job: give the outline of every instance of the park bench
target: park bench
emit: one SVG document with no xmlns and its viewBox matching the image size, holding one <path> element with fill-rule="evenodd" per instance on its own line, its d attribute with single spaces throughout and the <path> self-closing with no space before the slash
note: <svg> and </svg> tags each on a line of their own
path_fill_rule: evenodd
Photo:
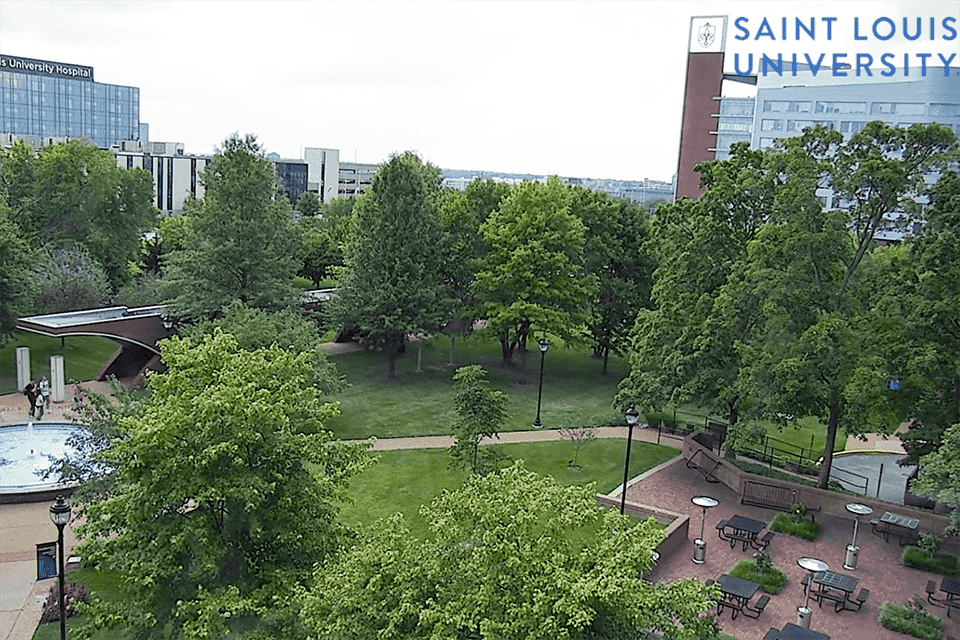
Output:
<svg viewBox="0 0 960 640">
<path fill-rule="evenodd" d="M 703 475 L 706 481 L 712 483 L 717 483 L 721 481 L 713 475 L 714 471 L 721 465 L 721 461 L 712 457 L 705 449 L 696 449 L 689 459 L 685 459 L 685 463 L 687 467 L 696 471 Z"/>
<path fill-rule="evenodd" d="M 792 506 L 797 503 L 795 490 L 785 487 L 748 480 L 744 480 L 741 497 L 741 504 L 771 509 L 784 512 L 789 512 Z M 805 513 L 815 521 L 815 514 L 819 512 L 821 508 L 812 508 L 805 505 Z"/>
</svg>

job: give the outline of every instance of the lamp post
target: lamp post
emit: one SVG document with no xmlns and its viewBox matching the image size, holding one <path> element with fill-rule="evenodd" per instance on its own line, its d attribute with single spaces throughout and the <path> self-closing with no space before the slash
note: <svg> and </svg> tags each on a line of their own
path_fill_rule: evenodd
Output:
<svg viewBox="0 0 960 640">
<path fill-rule="evenodd" d="M 624 468 L 624 477 L 621 498 L 620 512 L 622 516 L 625 511 L 625 499 L 627 487 L 627 483 L 629 478 L 629 465 L 632 436 L 633 427 L 638 423 L 639 415 L 632 403 L 625 413 L 625 417 L 628 427 L 628 435 Z"/>
<path fill-rule="evenodd" d="M 50 516 L 52 521 L 58 528 L 59 579 L 59 604 L 61 640 L 66 640 L 66 631 L 65 620 L 66 616 L 65 605 L 65 579 L 64 556 L 64 526 L 71 520 L 71 507 L 61 494 L 56 499 L 55 503 L 50 507 Z"/>
<path fill-rule="evenodd" d="M 690 501 L 695 505 L 701 507 L 702 511 L 701 528 L 701 533 L 699 538 L 695 540 L 695 550 L 693 562 L 697 564 L 703 564 L 705 561 L 705 550 L 706 544 L 704 538 L 704 534 L 705 514 L 707 509 L 717 506 L 720 503 L 715 499 L 708 496 L 695 496 Z"/>
<path fill-rule="evenodd" d="M 533 427 L 537 429 L 542 428 L 541 418 L 540 416 L 542 396 L 544 363 L 545 355 L 549 347 L 549 343 L 545 338 L 541 338 L 538 342 L 539 349 L 541 354 L 540 370 L 538 395 L 537 414 Z"/>
</svg>

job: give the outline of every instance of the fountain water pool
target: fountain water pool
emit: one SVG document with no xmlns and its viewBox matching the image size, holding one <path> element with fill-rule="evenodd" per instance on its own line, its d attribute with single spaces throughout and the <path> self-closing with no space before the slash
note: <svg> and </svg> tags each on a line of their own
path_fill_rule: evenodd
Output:
<svg viewBox="0 0 960 640">
<path fill-rule="evenodd" d="M 57 486 L 56 478 L 43 480 L 41 476 L 43 471 L 50 467 L 53 461 L 75 451 L 65 441 L 78 430 L 78 426 L 68 423 L 30 423 L 26 425 L 17 425 L 0 428 L 0 492 Z"/>
</svg>

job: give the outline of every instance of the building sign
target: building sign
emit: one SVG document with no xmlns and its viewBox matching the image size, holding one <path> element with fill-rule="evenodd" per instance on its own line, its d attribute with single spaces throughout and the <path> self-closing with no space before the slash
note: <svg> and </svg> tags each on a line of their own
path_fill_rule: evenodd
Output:
<svg viewBox="0 0 960 640">
<path fill-rule="evenodd" d="M 37 580 L 52 578 L 57 577 L 58 573 L 57 566 L 57 542 L 50 542 L 36 544 L 37 562 Z"/>
<path fill-rule="evenodd" d="M 690 38 L 688 50 L 691 53 L 722 53 L 724 49 L 727 21 L 727 16 L 697 16 L 691 18 Z"/>
<path fill-rule="evenodd" d="M 93 67 L 87 66 L 68 64 L 10 56 L 0 54 L 0 71 L 14 71 L 51 77 L 75 79 L 93 81 L 94 77 Z"/>
</svg>

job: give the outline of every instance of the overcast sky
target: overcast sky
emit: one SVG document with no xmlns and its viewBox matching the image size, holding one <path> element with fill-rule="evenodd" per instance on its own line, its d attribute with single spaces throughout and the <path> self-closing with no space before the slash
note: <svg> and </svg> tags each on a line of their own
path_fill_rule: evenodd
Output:
<svg viewBox="0 0 960 640">
<path fill-rule="evenodd" d="M 53 2 L 0 0 L 0 54 L 93 66 L 96 81 L 140 87 L 140 120 L 149 123 L 151 140 L 185 142 L 187 153 L 210 153 L 230 132 L 255 133 L 267 149 L 286 158 L 300 158 L 302 147 L 339 148 L 341 160 L 377 163 L 393 152 L 412 150 L 439 167 L 582 177 L 669 180 L 676 170 L 690 17 L 697 15 L 729 15 L 726 66 L 732 72 L 734 53 L 932 52 L 957 53 L 960 37 L 947 41 L 942 19 L 960 13 L 958 0 L 911 2 L 746 2 L 653 0 L 626 2 L 280 2 L 206 1 L 176 2 Z M 818 19 L 817 41 L 780 40 L 780 18 Z M 899 32 L 889 40 L 853 41 L 853 18 L 859 18 L 862 34 L 879 18 L 890 17 Z M 911 42 L 902 38 L 902 20 L 924 18 L 922 39 Z M 746 17 L 750 38 L 737 42 L 733 20 Z M 771 21 L 777 40 L 755 37 L 764 17 Z M 831 40 L 826 40 L 823 17 L 837 17 Z"/>
</svg>

